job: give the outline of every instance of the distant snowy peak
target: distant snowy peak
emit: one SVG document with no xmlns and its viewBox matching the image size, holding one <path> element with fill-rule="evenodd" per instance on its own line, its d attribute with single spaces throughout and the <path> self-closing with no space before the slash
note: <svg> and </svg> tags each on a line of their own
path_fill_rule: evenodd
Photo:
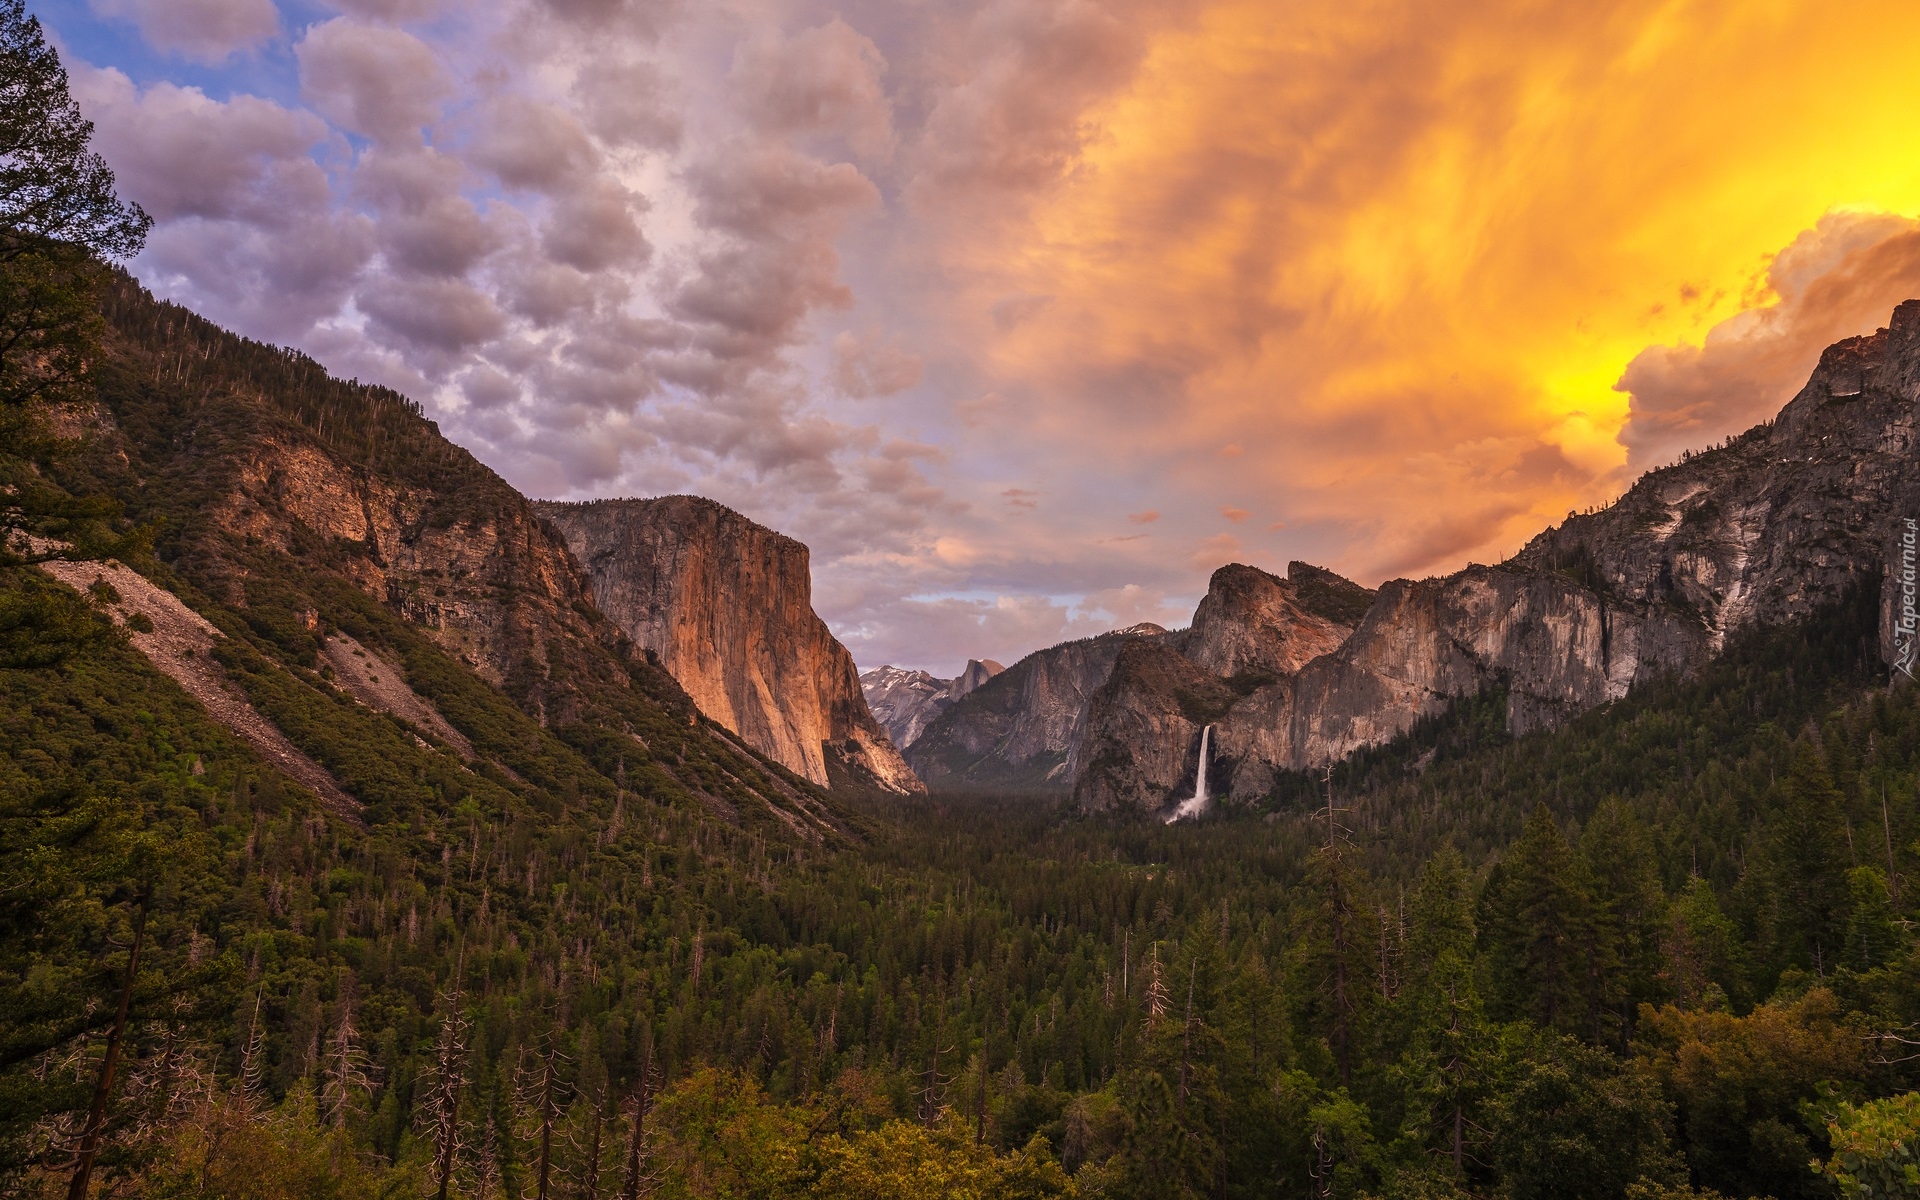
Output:
<svg viewBox="0 0 1920 1200">
<path fill-rule="evenodd" d="M 954 703 L 1003 672 L 1005 667 L 991 660 L 970 660 L 957 677 L 944 680 L 922 670 L 912 670 L 886 665 L 866 671 L 859 678 L 870 709 L 902 751 L 920 736 L 930 722 Z"/>
</svg>

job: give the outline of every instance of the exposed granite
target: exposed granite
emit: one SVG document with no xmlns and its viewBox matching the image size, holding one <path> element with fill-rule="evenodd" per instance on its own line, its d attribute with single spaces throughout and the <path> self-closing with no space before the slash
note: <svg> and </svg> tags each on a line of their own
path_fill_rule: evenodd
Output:
<svg viewBox="0 0 1920 1200">
<path fill-rule="evenodd" d="M 853 659 L 812 608 L 808 547 L 711 500 L 686 495 L 648 500 L 610 500 L 576 504 L 536 502 L 533 508 L 559 530 L 590 582 L 594 603 L 638 645 L 655 654 L 707 717 L 739 735 L 748 745 L 819 785 L 829 784 L 828 755 L 833 755 L 883 788 L 900 793 L 924 790 L 867 707 Z"/>
</svg>

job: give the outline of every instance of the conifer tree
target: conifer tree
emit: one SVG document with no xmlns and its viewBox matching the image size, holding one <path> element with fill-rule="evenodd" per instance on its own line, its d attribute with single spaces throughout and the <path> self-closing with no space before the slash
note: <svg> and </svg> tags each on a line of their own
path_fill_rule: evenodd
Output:
<svg viewBox="0 0 1920 1200">
<path fill-rule="evenodd" d="M 1662 942 L 1662 981 L 1673 1002 L 1682 1009 L 1725 1007 L 1730 999 L 1739 999 L 1741 966 L 1736 929 L 1721 907 L 1710 883 L 1696 875 L 1670 902 Z"/>
<path fill-rule="evenodd" d="M 1773 851 L 1776 863 L 1775 888 L 1780 900 L 1775 919 L 1777 941 L 1792 965 L 1804 965 L 1822 976 L 1835 966 L 1845 933 L 1849 894 L 1843 824 L 1843 798 L 1810 734 L 1796 741 L 1773 825 Z"/>
<path fill-rule="evenodd" d="M 1481 932 L 1489 957 L 1496 993 L 1503 1013 L 1527 1016 L 1548 1029 L 1572 1025 L 1579 1016 L 1580 975 L 1578 954 L 1588 944 L 1589 900 L 1577 859 L 1552 814 L 1542 805 L 1537 806 L 1483 896 Z"/>
<path fill-rule="evenodd" d="M 1648 832 L 1624 805 L 1610 799 L 1589 820 L 1579 839 L 1579 876 L 1590 888 L 1590 916 L 1582 932 L 1583 988 L 1587 1010 L 1586 1036 L 1596 1044 L 1609 1045 L 1626 1054 L 1638 1005 L 1653 998 L 1660 965 L 1660 923 L 1666 907 Z"/>
</svg>

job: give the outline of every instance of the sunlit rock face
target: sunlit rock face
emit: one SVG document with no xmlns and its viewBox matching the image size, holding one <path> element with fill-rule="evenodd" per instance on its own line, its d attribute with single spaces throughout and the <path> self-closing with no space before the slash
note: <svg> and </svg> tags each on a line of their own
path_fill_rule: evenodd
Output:
<svg viewBox="0 0 1920 1200">
<path fill-rule="evenodd" d="M 1189 632 L 1175 636 L 1154 658 L 1132 657 L 1099 689 L 1074 754 L 1076 804 L 1085 809 L 1162 806 L 1192 778 L 1200 723 L 1215 724 L 1213 778 L 1233 800 L 1253 800 L 1271 791 L 1276 771 L 1314 768 L 1407 732 L 1417 720 L 1497 685 L 1507 689 L 1507 727 L 1517 734 L 1557 724 L 1665 673 L 1697 670 L 1743 628 L 1791 621 L 1840 600 L 1851 587 L 1881 579 L 1883 617 L 1896 602 L 1888 569 L 1907 518 L 1920 518 L 1920 457 L 1915 448 L 1916 401 L 1920 401 L 1920 300 L 1898 307 L 1888 328 L 1830 346 L 1807 384 L 1771 423 L 1643 477 L 1616 503 L 1541 533 L 1510 561 L 1422 581 L 1390 580 L 1344 630 L 1338 613 L 1306 611 L 1272 576 L 1238 565 L 1218 571 Z M 1882 650 L 1891 658 L 1891 620 L 1882 620 Z"/>
<path fill-rule="evenodd" d="M 960 674 L 952 679 L 940 679 L 923 670 L 910 670 L 887 665 L 862 673 L 859 679 L 872 714 L 887 730 L 895 746 L 903 752 L 907 752 L 931 721 L 955 702 L 976 690 L 1006 668 L 991 660 L 970 660 Z"/>
<path fill-rule="evenodd" d="M 1916 398 L 1920 398 L 1920 300 L 1898 306 L 1888 328 L 1829 346 L 1808 382 L 1770 424 L 1755 427 L 1728 445 L 1645 475 L 1621 500 L 1599 513 L 1575 516 L 1536 537 L 1516 558 L 1515 566 L 1569 574 L 1619 606 L 1643 610 L 1666 606 L 1695 618 L 1714 649 L 1739 628 L 1789 621 L 1830 603 L 1867 574 L 1884 568 L 1903 519 L 1920 515 L 1920 475 L 1915 436 Z"/>
<path fill-rule="evenodd" d="M 1181 645 L 1185 655 L 1201 668 L 1222 678 L 1261 672 L 1276 676 L 1290 675 L 1315 658 L 1337 649 L 1348 637 L 1374 597 L 1372 592 L 1321 568 L 1295 562 L 1285 579 L 1244 564 L 1230 564 L 1216 570 Z"/>
<path fill-rule="evenodd" d="M 535 510 L 559 530 L 588 579 L 594 603 L 638 645 L 655 654 L 707 717 L 738 734 L 749 746 L 815 783 L 830 783 L 830 760 L 888 790 L 905 793 L 923 789 L 867 706 L 853 659 L 812 609 L 808 547 L 703 497 L 671 496 L 648 500 L 614 500 L 575 504 L 538 502 Z"/>
<path fill-rule="evenodd" d="M 1219 755 L 1233 762 L 1228 790 L 1237 799 L 1253 799 L 1271 788 L 1273 770 L 1314 767 L 1394 737 L 1453 701 L 1504 683 L 1508 690 L 1508 725 L 1515 734 L 1550 725 L 1624 694 L 1632 684 L 1660 671 L 1692 665 L 1704 656 L 1704 637 L 1677 613 L 1627 613 L 1610 607 L 1600 596 L 1557 575 L 1472 567 L 1443 579 L 1386 583 L 1357 631 L 1337 650 L 1305 665 L 1296 675 L 1253 692 L 1222 717 L 1216 734 Z"/>
</svg>

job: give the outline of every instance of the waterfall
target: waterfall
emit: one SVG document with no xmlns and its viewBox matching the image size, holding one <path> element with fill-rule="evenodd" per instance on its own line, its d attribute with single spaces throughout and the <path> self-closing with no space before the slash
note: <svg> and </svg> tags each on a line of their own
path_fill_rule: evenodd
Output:
<svg viewBox="0 0 1920 1200">
<path fill-rule="evenodd" d="M 1190 798 L 1181 801 L 1166 819 L 1169 824 L 1185 817 L 1196 816 L 1205 811 L 1209 803 L 1207 772 L 1211 726 L 1203 727 L 1194 791 Z"/>
</svg>

